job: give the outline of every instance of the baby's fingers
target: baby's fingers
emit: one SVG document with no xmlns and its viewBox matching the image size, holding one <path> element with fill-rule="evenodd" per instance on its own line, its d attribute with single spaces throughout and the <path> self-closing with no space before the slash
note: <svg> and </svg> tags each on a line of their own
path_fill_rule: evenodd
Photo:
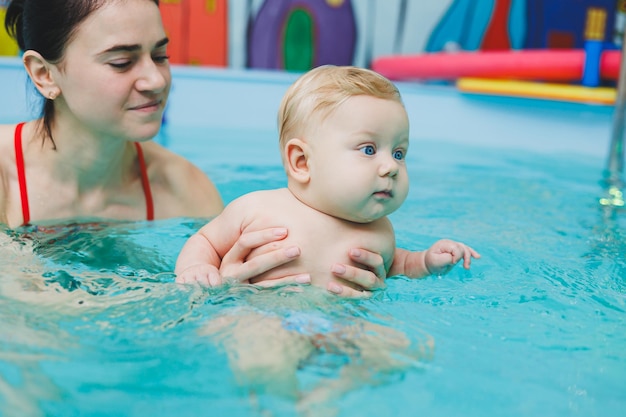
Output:
<svg viewBox="0 0 626 417">
<path fill-rule="evenodd" d="M 208 272 L 204 271 L 189 271 L 184 273 L 177 276 L 175 282 L 183 284 L 193 284 L 202 286 L 207 287 L 216 287 L 222 285 L 222 279 L 217 271 L 212 271 Z"/>
<path fill-rule="evenodd" d="M 471 264 L 471 259 L 473 258 L 478 259 L 482 256 L 479 253 L 472 248 L 466 245 L 463 257 L 463 266 L 465 269 L 469 269 Z"/>
</svg>

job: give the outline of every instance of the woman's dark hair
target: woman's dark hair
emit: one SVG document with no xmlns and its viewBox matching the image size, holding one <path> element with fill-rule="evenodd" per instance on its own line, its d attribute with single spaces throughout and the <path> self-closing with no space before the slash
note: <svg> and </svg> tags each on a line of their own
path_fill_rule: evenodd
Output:
<svg viewBox="0 0 626 417">
<path fill-rule="evenodd" d="M 78 27 L 88 16 L 108 2 L 121 0 L 11 0 L 7 8 L 5 19 L 5 27 L 7 31 L 17 42 L 19 47 L 22 51 L 33 50 L 39 53 L 47 61 L 53 63 L 59 63 L 63 58 L 66 46 L 74 35 Z M 54 108 L 53 101 L 44 97 L 44 102 L 42 114 L 43 120 L 44 137 L 48 137 L 53 141 L 51 133 L 51 126 L 54 116 Z M 158 6 L 158 0 L 152 0 Z"/>
</svg>

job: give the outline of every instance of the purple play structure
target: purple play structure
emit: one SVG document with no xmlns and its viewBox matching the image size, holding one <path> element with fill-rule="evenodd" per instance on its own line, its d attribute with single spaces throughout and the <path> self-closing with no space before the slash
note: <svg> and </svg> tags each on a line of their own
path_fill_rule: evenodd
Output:
<svg viewBox="0 0 626 417">
<path fill-rule="evenodd" d="M 356 39 L 356 26 L 351 0 L 266 0 L 262 5 L 257 15 L 250 20 L 248 32 L 247 66 L 251 68 L 278 69 L 302 71 L 325 64 L 352 65 Z"/>
</svg>

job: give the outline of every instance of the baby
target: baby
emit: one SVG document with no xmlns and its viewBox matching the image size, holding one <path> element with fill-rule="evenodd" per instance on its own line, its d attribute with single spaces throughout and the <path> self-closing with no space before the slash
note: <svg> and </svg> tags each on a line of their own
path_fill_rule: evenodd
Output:
<svg viewBox="0 0 626 417">
<path fill-rule="evenodd" d="M 312 285 L 328 288 L 330 282 L 340 279 L 331 274 L 331 267 L 338 263 L 354 265 L 347 255 L 351 247 L 381 254 L 387 276 L 402 275 L 413 278 L 446 273 L 462 258 L 465 268 L 469 268 L 472 257 L 479 258 L 479 254 L 464 243 L 441 239 L 426 251 L 412 252 L 396 248 L 393 226 L 386 216 L 401 206 L 408 194 L 409 182 L 405 160 L 409 144 L 409 120 L 398 90 L 392 82 L 373 71 L 355 67 L 321 66 L 302 75 L 287 91 L 282 101 L 278 117 L 280 150 L 288 181 L 287 188 L 252 192 L 235 200 L 186 242 L 176 262 L 177 282 L 219 286 L 224 279 L 219 272 L 221 259 L 243 233 L 282 225 L 290 232 L 285 240 L 252 251 L 248 261 L 280 246 L 299 246 L 301 253 L 296 260 L 251 279 L 250 283 L 254 284 L 287 276 L 309 276 Z"/>
</svg>

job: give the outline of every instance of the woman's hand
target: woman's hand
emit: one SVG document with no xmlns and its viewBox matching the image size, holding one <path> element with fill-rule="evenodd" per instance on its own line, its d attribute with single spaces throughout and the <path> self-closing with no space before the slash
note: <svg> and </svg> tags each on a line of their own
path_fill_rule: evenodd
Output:
<svg viewBox="0 0 626 417">
<path fill-rule="evenodd" d="M 356 285 L 363 289 L 360 291 L 346 285 L 342 285 L 335 282 L 329 283 L 327 288 L 329 292 L 346 297 L 367 297 L 371 296 L 371 291 L 385 288 L 386 271 L 382 257 L 378 254 L 362 249 L 353 248 L 349 251 L 348 255 L 352 261 L 359 265 L 358 267 L 342 264 L 334 264 L 330 270 L 336 277 Z"/>
<path fill-rule="evenodd" d="M 244 282 L 254 277 L 262 274 L 274 268 L 297 259 L 300 255 L 300 249 L 296 246 L 276 249 L 255 257 L 249 260 L 245 260 L 253 250 L 265 245 L 284 239 L 288 232 L 286 228 L 269 228 L 263 230 L 243 233 L 230 250 L 222 259 L 219 271 L 223 282 Z M 270 287 L 295 283 L 300 284 L 310 284 L 311 279 L 309 274 L 299 274 L 257 283 L 255 285 Z"/>
</svg>

